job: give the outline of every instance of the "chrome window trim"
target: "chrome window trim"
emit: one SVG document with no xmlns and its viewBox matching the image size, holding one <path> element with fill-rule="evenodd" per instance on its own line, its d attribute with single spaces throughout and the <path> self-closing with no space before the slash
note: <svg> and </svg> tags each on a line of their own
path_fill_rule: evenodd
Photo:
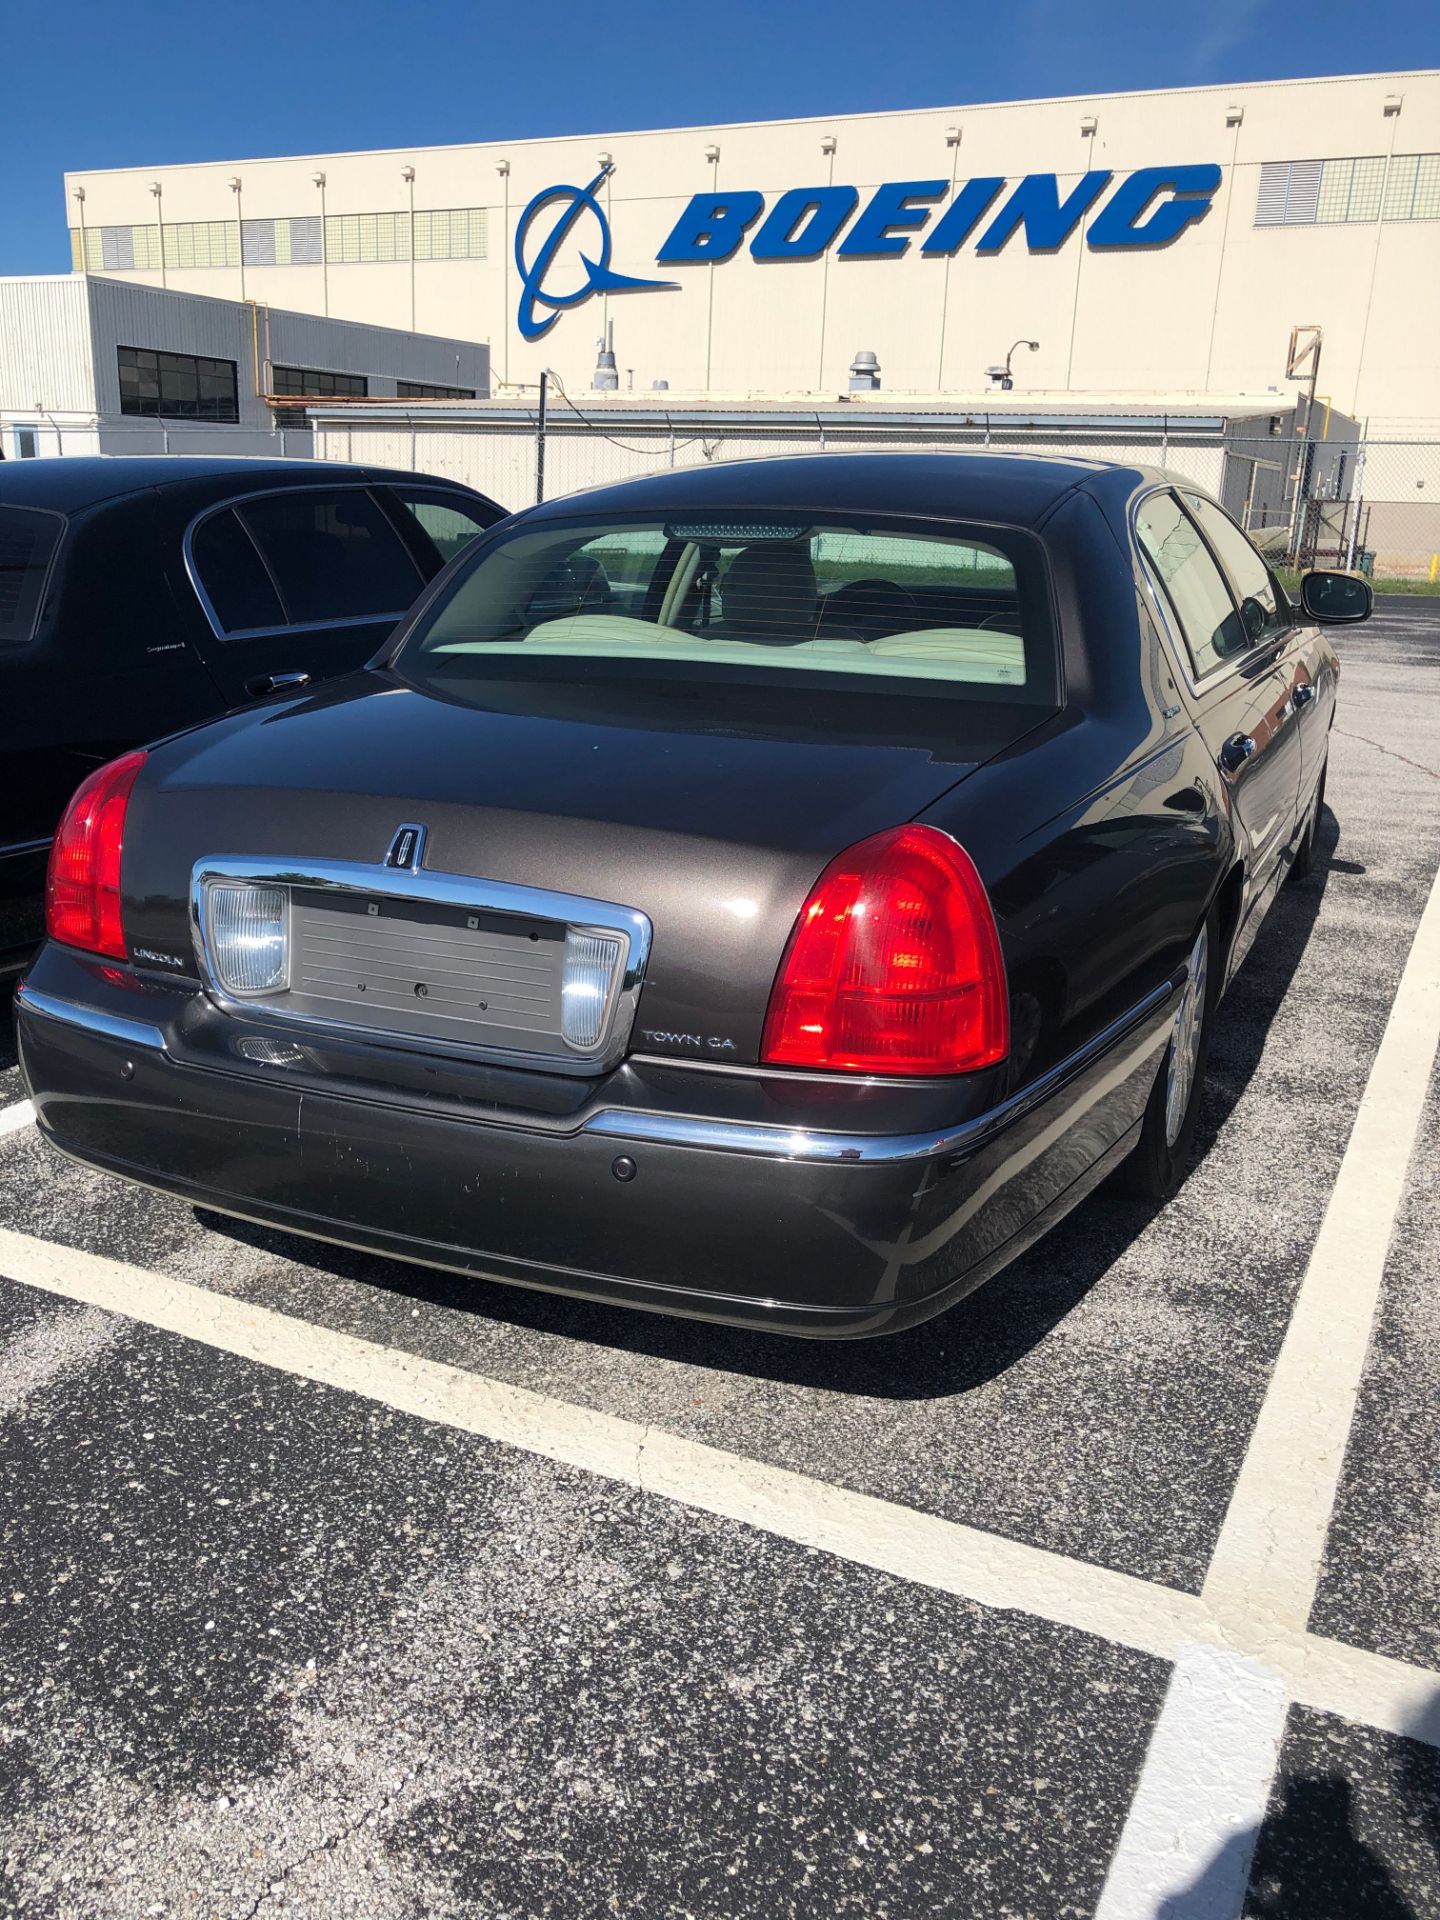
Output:
<svg viewBox="0 0 1440 1920">
<path fill-rule="evenodd" d="M 367 625 L 386 625 L 393 628 L 406 616 L 414 602 L 395 611 L 350 617 L 230 630 L 224 627 L 205 588 L 193 552 L 193 538 L 201 526 L 212 517 L 266 498 L 303 496 L 308 493 L 365 492 L 390 527 L 412 567 L 416 562 L 369 482 L 342 481 L 254 489 L 209 504 L 194 515 L 182 534 L 182 557 L 188 579 L 214 636 L 220 644 L 280 634 L 315 632 Z M 275 589 L 280 609 L 285 612 L 285 600 L 258 545 L 256 550 Z M 417 566 L 417 599 L 428 583 L 422 580 Z M 241 527 L 255 544 L 242 517 Z"/>
<path fill-rule="evenodd" d="M 651 921 L 643 912 L 604 901 L 467 875 L 326 860 L 210 856 L 196 861 L 191 875 L 190 908 L 192 938 L 205 992 L 219 1008 L 254 1019 L 258 1014 L 298 1030 L 342 1035 L 383 1046 L 574 1075 L 607 1072 L 625 1055 L 636 1014 L 652 940 Z M 206 887 L 211 880 L 241 880 L 411 902 L 474 908 L 561 923 L 578 931 L 622 936 L 626 950 L 612 986 L 599 1041 L 588 1053 L 571 1048 L 563 1055 L 443 1040 L 290 1011 L 261 996 L 238 998 L 219 985 L 208 943 Z"/>
<path fill-rule="evenodd" d="M 28 1014 L 64 1023 L 128 1045 L 154 1051 L 165 1051 L 165 1036 L 159 1028 L 146 1023 L 117 1016 L 66 998 L 39 991 L 22 981 L 15 991 L 16 1006 Z"/>
</svg>

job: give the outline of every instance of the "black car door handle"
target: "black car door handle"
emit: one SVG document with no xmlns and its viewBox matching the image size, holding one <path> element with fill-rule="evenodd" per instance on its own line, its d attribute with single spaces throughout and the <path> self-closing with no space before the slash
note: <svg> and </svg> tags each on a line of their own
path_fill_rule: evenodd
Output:
<svg viewBox="0 0 1440 1920">
<path fill-rule="evenodd" d="M 1240 769 L 1248 758 L 1254 754 L 1256 746 L 1253 737 L 1237 733 L 1225 742 L 1220 751 L 1218 758 L 1220 766 L 1224 771 L 1234 773 Z"/>
<path fill-rule="evenodd" d="M 1297 708 L 1307 705 L 1315 698 L 1315 688 L 1313 683 L 1297 683 L 1292 692 L 1292 705 Z"/>
<path fill-rule="evenodd" d="M 311 677 L 308 672 L 296 670 L 262 675 L 246 683 L 246 692 L 253 697 L 260 698 L 277 692 L 298 690 L 309 683 Z"/>
</svg>

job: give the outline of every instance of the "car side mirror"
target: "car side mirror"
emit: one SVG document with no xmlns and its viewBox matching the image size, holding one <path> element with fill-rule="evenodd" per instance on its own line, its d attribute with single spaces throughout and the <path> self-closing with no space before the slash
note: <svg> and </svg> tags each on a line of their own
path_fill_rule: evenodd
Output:
<svg viewBox="0 0 1440 1920">
<path fill-rule="evenodd" d="M 1331 570 L 1315 570 L 1305 574 L 1300 582 L 1301 604 L 1307 616 L 1319 624 L 1354 624 L 1368 619 L 1373 611 L 1373 590 L 1369 582 L 1359 575 Z"/>
</svg>

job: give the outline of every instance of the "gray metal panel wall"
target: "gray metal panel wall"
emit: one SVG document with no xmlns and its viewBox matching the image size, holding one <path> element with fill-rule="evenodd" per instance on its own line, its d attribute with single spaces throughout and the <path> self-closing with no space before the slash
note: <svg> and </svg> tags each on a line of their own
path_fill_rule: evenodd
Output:
<svg viewBox="0 0 1440 1920">
<path fill-rule="evenodd" d="M 84 280 L 77 275 L 0 280 L 0 408 L 32 412 L 38 402 L 46 411 L 92 413 L 97 406 L 91 364 L 89 323 Z"/>
<path fill-rule="evenodd" d="M 240 423 L 266 427 L 270 415 L 256 397 L 251 309 L 237 302 L 182 295 L 96 276 L 88 281 L 95 353 L 95 377 L 100 411 L 118 417 L 120 401 L 116 347 L 124 345 L 226 359 L 237 364 Z"/>
<path fill-rule="evenodd" d="M 486 345 L 347 322 L 272 308 L 268 316 L 271 363 L 399 379 L 469 389 L 481 397 L 489 392 L 489 350 Z"/>
</svg>

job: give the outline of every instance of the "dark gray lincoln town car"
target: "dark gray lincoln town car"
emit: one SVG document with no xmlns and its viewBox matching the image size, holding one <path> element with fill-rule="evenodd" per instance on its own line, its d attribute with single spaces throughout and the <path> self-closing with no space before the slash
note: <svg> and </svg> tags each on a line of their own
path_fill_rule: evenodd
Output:
<svg viewBox="0 0 1440 1920">
<path fill-rule="evenodd" d="M 1308 574 L 1296 606 L 1239 529 L 1202 490 L 1164 473 L 1084 461 L 944 454 L 806 458 L 711 466 L 559 500 L 502 522 L 448 565 L 366 669 L 127 753 L 85 781 L 58 830 L 49 871 L 48 941 L 18 994 L 20 1051 L 44 1136 L 68 1155 L 224 1212 L 478 1276 L 795 1333 L 874 1334 L 938 1313 L 1012 1258 L 1123 1161 L 1133 1185 L 1158 1199 L 1184 1176 L 1215 1008 L 1283 883 L 1313 860 L 1338 668 L 1322 625 L 1365 618 L 1370 589 L 1347 574 Z"/>
</svg>

